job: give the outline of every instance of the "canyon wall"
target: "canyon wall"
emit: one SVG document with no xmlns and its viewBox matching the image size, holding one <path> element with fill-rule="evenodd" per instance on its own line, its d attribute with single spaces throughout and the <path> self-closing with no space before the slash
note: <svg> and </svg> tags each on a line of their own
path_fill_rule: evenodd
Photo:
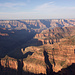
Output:
<svg viewBox="0 0 75 75">
<path fill-rule="evenodd" d="M 60 28 L 62 27 L 55 27 L 57 28 L 44 30 L 40 33 L 38 34 L 36 34 L 34 38 L 39 40 L 42 41 L 43 44 L 51 44 L 63 41 L 68 40 L 65 38 L 64 37 L 74 36 L 75 34 L 75 27 L 66 27 Z M 63 39 L 62 40 L 62 38 L 63 38 Z"/>
<path fill-rule="evenodd" d="M 46 68 L 46 66 L 48 66 L 45 61 L 44 49 L 48 54 L 49 62 L 50 62 L 52 66 L 53 72 L 56 72 L 61 71 L 62 68 L 65 68 L 73 63 L 75 63 L 75 45 L 67 45 L 57 44 L 58 43 L 54 44 L 50 45 L 52 44 L 46 44 L 42 46 L 38 47 L 32 47 L 32 46 L 27 48 L 26 51 L 27 49 L 30 50 L 32 49 L 32 53 L 33 51 L 34 53 L 26 58 L 22 59 L 15 59 L 10 57 L 6 57 L 1 59 L 1 64 L 2 66 L 17 70 L 18 72 L 19 68 L 23 70 L 23 73 L 25 71 L 26 72 L 30 72 L 36 74 L 41 74 L 39 73 L 46 74 L 47 73 Z"/>
</svg>

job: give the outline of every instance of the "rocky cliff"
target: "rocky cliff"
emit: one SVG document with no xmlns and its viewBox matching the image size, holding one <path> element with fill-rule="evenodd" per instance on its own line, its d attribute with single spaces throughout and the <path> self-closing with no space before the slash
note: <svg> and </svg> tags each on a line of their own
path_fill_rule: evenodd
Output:
<svg viewBox="0 0 75 75">
<path fill-rule="evenodd" d="M 53 72 L 58 73 L 56 72 L 62 71 L 63 68 L 67 68 L 69 66 L 73 64 L 71 63 L 75 63 L 75 43 L 74 45 L 70 44 L 65 44 L 67 45 L 63 44 L 68 41 L 66 40 L 67 41 L 62 41 L 58 43 L 52 44 L 45 44 L 41 46 L 35 47 L 36 46 L 32 46 L 25 48 L 25 51 L 23 53 L 23 57 L 20 59 L 17 59 L 13 57 L 8 57 L 14 53 L 10 53 L 10 54 L 9 56 L 5 56 L 5 57 L 1 59 L 1 64 L 2 66 L 17 70 L 18 72 L 18 69 L 21 73 L 21 69 L 23 70 L 22 72 L 23 74 L 23 71 L 27 72 L 30 72 L 36 74 L 42 74 L 40 73 L 45 74 L 47 74 L 47 72 L 51 72 L 49 73 Z M 19 56 L 19 52 L 15 55 L 18 56 Z M 68 40 L 72 38 L 73 37 L 69 37 L 69 38 Z M 28 57 L 24 57 L 26 54 L 27 56 Z M 75 37 L 74 39 L 72 39 L 74 42 Z M 61 73 L 60 75 L 62 75 Z"/>
<path fill-rule="evenodd" d="M 42 41 L 43 44 L 51 44 L 56 43 L 62 40 L 60 39 L 62 38 L 75 35 L 75 26 L 73 27 L 62 27 L 64 28 L 60 27 L 57 27 L 53 29 L 50 29 L 44 30 L 40 33 L 35 35 L 35 37 L 33 38 L 40 39 L 38 40 Z M 66 39 L 61 39 L 64 40 Z"/>
</svg>

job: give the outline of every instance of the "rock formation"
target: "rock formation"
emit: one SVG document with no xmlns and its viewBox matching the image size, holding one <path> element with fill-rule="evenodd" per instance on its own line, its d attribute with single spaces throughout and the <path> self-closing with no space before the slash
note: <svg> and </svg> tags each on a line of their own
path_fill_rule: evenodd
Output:
<svg viewBox="0 0 75 75">
<path fill-rule="evenodd" d="M 66 27 L 60 28 L 62 27 L 56 27 L 56 28 L 42 31 L 41 33 L 37 34 L 36 34 L 34 38 L 41 40 L 43 43 L 44 44 L 51 44 L 59 42 L 62 40 L 66 40 L 64 39 L 60 39 L 62 38 L 75 35 L 75 27 Z"/>
<path fill-rule="evenodd" d="M 74 71 L 73 65 L 75 65 L 72 63 L 75 63 L 75 19 L 60 19 L 58 20 L 24 20 L 4 21 L 0 21 L 0 25 L 2 28 L 0 30 L 0 43 L 1 41 L 0 48 L 0 57 L 1 55 L 0 62 L 0 70 L 1 74 L 5 75 L 30 75 L 30 73 L 38 75 L 51 75 L 65 75 L 69 74 L 68 72 L 70 71 L 70 75 L 72 75 L 72 72 L 71 67 L 72 67 Z M 34 31 L 32 30 L 35 30 L 37 32 L 43 30 L 42 32 L 35 35 Z M 7 30 L 9 29 L 25 29 L 27 30 Z M 15 74 L 11 74 L 10 70 L 14 70 Z M 55 29 L 49 29 L 47 28 L 53 28 Z M 66 26 L 70 26 L 71 27 L 66 27 Z M 48 30 L 44 30 L 42 29 L 46 29 Z M 67 67 L 71 66 L 70 68 Z M 20 47 L 20 48 L 17 47 L 21 46 Z M 56 27 L 59 26 L 61 27 Z M 5 43 L 2 42 L 4 41 Z M 13 43 L 16 42 L 15 44 Z M 54 28 L 55 26 L 56 28 Z M 8 29 L 6 29 L 7 27 Z M 34 38 L 34 34 L 35 36 Z M 2 54 L 3 56 L 1 56 Z M 9 72 L 10 74 L 8 74 Z M 18 48 L 15 48 L 16 47 Z M 4 55 L 3 54 L 4 52 Z M 64 73 L 65 71 L 65 74 Z"/>
</svg>

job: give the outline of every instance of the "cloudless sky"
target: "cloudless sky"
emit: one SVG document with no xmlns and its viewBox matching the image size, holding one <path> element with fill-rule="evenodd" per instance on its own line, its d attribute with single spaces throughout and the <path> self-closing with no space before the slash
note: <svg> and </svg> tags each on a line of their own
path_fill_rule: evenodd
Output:
<svg viewBox="0 0 75 75">
<path fill-rule="evenodd" d="M 75 18 L 75 0 L 0 0 L 0 19 L 56 19 L 67 18 L 65 19 L 71 18 Z"/>
</svg>

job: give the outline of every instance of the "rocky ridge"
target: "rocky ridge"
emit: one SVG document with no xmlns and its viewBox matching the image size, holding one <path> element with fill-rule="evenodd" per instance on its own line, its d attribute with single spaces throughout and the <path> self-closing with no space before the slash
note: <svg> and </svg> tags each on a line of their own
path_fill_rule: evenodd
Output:
<svg viewBox="0 0 75 75">
<path fill-rule="evenodd" d="M 42 41 L 43 45 L 44 44 L 50 43 L 51 44 L 62 41 L 62 40 L 66 40 L 64 39 L 60 39 L 62 38 L 70 36 L 74 36 L 75 34 L 75 26 L 73 27 L 62 27 L 64 28 L 60 27 L 57 27 L 53 29 L 44 30 L 40 33 L 35 35 L 35 37 L 34 38 L 39 40 Z"/>
<path fill-rule="evenodd" d="M 43 30 L 44 29 L 58 27 L 64 27 L 71 26 L 75 26 L 75 19 L 51 19 L 45 20 L 46 19 L 42 20 L 0 20 L 0 27 L 2 28 L 15 29 L 22 29 L 31 30 L 29 31 L 36 30 L 34 31 L 39 32 Z"/>
</svg>

